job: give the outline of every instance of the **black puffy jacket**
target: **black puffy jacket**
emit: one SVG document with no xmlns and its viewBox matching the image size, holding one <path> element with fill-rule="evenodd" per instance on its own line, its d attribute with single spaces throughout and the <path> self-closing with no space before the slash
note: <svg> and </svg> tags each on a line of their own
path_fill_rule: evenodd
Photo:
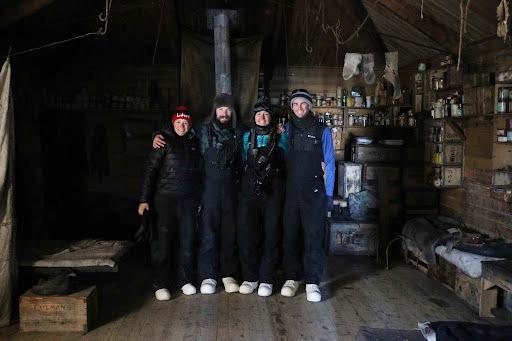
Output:
<svg viewBox="0 0 512 341">
<path fill-rule="evenodd" d="M 186 196 L 191 195 L 201 189 L 201 182 L 202 178 L 201 169 L 201 157 L 198 140 L 192 128 L 185 136 L 181 137 L 176 134 L 172 128 L 160 131 L 165 136 L 166 143 L 165 147 L 157 149 L 152 149 L 145 164 L 140 202 L 148 202 L 155 193 L 175 195 L 176 196 Z"/>
</svg>

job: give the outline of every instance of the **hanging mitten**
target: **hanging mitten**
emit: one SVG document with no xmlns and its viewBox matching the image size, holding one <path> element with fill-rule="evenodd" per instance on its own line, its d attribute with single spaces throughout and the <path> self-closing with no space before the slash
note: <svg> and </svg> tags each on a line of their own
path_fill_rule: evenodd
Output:
<svg viewBox="0 0 512 341">
<path fill-rule="evenodd" d="M 392 52 L 385 52 L 385 62 L 386 64 L 383 77 L 393 85 L 394 91 L 393 98 L 396 99 L 400 98 L 401 94 L 400 82 L 398 72 L 398 54 L 397 50 Z"/>
<path fill-rule="evenodd" d="M 358 67 L 361 62 L 362 59 L 362 55 L 357 53 L 347 53 L 346 52 L 345 57 L 343 72 L 343 76 L 344 80 L 347 80 L 351 78 L 355 75 L 359 75 L 359 71 Z"/>
<path fill-rule="evenodd" d="M 376 76 L 375 78 L 374 65 L 374 55 L 370 53 L 371 54 L 363 54 L 362 57 L 362 71 L 364 79 L 367 84 L 372 84 L 375 82 Z"/>
</svg>

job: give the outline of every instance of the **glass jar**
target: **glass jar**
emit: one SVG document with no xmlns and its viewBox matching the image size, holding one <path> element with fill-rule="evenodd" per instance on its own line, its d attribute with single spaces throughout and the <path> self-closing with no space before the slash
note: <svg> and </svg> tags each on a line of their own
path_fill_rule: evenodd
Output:
<svg viewBox="0 0 512 341">
<path fill-rule="evenodd" d="M 350 96 L 347 96 L 347 98 L 346 102 L 347 102 L 346 106 L 349 107 L 354 107 L 355 102 L 354 97 Z"/>
</svg>

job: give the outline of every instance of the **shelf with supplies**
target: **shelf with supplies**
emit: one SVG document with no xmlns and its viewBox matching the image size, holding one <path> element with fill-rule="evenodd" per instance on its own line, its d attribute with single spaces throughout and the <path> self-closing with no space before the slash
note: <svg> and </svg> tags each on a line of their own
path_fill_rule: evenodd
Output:
<svg viewBox="0 0 512 341">
<path fill-rule="evenodd" d="M 429 119 L 425 121 L 425 155 L 424 159 L 425 163 L 425 179 L 427 183 L 432 185 L 437 188 L 456 188 L 462 186 L 463 178 L 464 156 L 464 142 L 465 138 L 463 129 L 457 124 L 445 119 Z"/>
<path fill-rule="evenodd" d="M 493 130 L 497 133 L 493 145 L 493 152 L 492 167 L 495 171 L 512 166 L 512 143 L 511 139 L 512 135 L 512 83 L 496 83 L 494 89 L 494 101 Z"/>
</svg>

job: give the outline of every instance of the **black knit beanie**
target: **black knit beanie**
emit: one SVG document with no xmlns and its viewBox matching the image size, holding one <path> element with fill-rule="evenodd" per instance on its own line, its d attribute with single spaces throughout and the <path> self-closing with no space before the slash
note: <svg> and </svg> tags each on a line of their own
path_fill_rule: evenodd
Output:
<svg viewBox="0 0 512 341">
<path fill-rule="evenodd" d="M 220 93 L 215 96 L 213 102 L 211 115 L 213 120 L 216 120 L 216 109 L 220 107 L 226 107 L 230 108 L 231 112 L 231 117 L 232 127 L 236 127 L 236 121 L 235 102 L 234 98 L 232 95 L 224 93 Z"/>
</svg>

